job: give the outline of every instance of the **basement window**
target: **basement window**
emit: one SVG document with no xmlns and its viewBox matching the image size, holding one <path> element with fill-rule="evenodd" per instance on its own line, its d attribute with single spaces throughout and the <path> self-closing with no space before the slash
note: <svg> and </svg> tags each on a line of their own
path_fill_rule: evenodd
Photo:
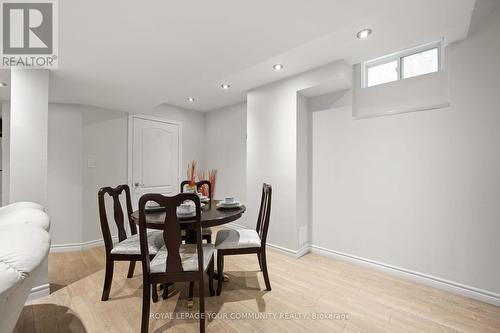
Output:
<svg viewBox="0 0 500 333">
<path fill-rule="evenodd" d="M 442 66 L 442 43 L 440 41 L 423 45 L 413 48 L 388 55 L 379 58 L 364 62 L 362 65 L 362 87 L 369 87 L 395 81 L 422 75 L 439 71 Z"/>
</svg>

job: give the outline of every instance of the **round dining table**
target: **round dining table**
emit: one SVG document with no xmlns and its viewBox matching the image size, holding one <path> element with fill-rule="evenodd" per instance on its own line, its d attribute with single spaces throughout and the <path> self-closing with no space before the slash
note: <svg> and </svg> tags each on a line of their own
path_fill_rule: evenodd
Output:
<svg viewBox="0 0 500 333">
<path fill-rule="evenodd" d="M 211 200 L 201 208 L 201 219 L 202 227 L 205 228 L 218 226 L 238 220 L 246 210 L 246 206 L 242 205 L 236 208 L 226 209 L 217 208 L 217 203 L 221 200 Z M 187 244 L 192 244 L 197 243 L 195 229 L 196 218 L 180 218 L 178 219 L 181 229 L 186 231 L 185 239 Z M 161 211 L 159 212 L 147 212 L 145 215 L 147 228 L 152 229 L 163 230 L 166 216 L 166 211 Z M 139 224 L 139 211 L 137 210 L 132 213 L 131 218 L 136 224 Z M 215 272 L 214 278 L 219 279 L 217 272 Z"/>
<path fill-rule="evenodd" d="M 206 228 L 218 226 L 238 220 L 246 210 L 246 206 L 242 205 L 236 208 L 226 209 L 217 208 L 217 205 L 220 200 L 211 200 L 201 208 L 201 223 L 203 228 Z M 163 230 L 166 216 L 166 211 L 161 211 L 159 212 L 146 212 L 145 216 L 146 220 L 146 228 L 153 229 Z M 196 218 L 179 218 L 180 228 L 186 230 L 186 243 L 196 243 L 196 239 L 194 229 Z M 137 225 L 139 222 L 139 211 L 137 210 L 132 213 L 131 218 Z M 194 234 L 194 240 L 192 238 Z"/>
</svg>

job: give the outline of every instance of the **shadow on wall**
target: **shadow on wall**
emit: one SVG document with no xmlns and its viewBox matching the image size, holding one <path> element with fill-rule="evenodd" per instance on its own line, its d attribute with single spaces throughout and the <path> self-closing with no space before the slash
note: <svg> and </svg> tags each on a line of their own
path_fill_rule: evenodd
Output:
<svg viewBox="0 0 500 333">
<path fill-rule="evenodd" d="M 73 313 L 71 311 L 68 307 L 51 304 L 37 304 L 24 307 L 13 333 L 51 332 L 69 332 L 86 333 L 87 331 L 79 317 Z M 51 318 L 51 320 L 39 320 L 42 318 Z M 38 319 L 35 326 L 35 314 Z"/>
</svg>

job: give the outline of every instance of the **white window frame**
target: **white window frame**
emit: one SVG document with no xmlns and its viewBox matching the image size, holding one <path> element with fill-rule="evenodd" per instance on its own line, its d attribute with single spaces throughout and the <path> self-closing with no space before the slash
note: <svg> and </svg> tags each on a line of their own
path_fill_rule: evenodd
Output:
<svg viewBox="0 0 500 333">
<path fill-rule="evenodd" d="M 398 76 L 397 80 L 388 82 L 387 83 L 403 80 L 403 63 L 402 59 L 408 56 L 423 52 L 437 48 L 438 54 L 438 68 L 437 72 L 441 71 L 444 67 L 444 46 L 443 40 L 439 40 L 401 51 L 397 52 L 364 62 L 362 63 L 361 78 L 361 87 L 364 88 L 376 86 L 384 84 L 386 83 L 383 83 L 371 86 L 368 86 L 368 68 L 379 65 L 394 61 L 397 61 L 397 70 Z"/>
</svg>

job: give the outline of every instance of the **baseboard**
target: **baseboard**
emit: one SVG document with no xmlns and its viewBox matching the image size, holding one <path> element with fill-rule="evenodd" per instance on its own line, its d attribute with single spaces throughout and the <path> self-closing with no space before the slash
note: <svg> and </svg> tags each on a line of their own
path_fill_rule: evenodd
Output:
<svg viewBox="0 0 500 333">
<path fill-rule="evenodd" d="M 287 255 L 290 255 L 294 257 L 298 258 L 306 254 L 310 251 L 310 246 L 306 245 L 297 250 L 293 250 L 288 248 L 276 245 L 271 243 L 267 243 L 267 246 L 271 249 Z"/>
<path fill-rule="evenodd" d="M 414 271 L 379 262 L 340 252 L 314 245 L 310 247 L 312 253 L 335 259 L 341 260 L 368 267 L 394 275 L 433 287 L 451 292 L 466 297 L 478 300 L 487 303 L 500 306 L 500 294 L 477 288 L 452 281 Z"/>
<path fill-rule="evenodd" d="M 276 250 L 282 253 L 296 257 L 303 256 L 309 252 L 339 260 L 347 261 L 359 265 L 361 265 L 410 280 L 436 288 L 487 303 L 500 306 L 500 294 L 448 280 L 422 273 L 399 267 L 333 250 L 314 245 L 306 245 L 302 247 L 297 251 L 273 244 L 267 244 L 270 248 Z M 247 228 L 244 226 L 233 223 L 232 225 L 226 225 L 230 228 L 236 229 Z"/>
<path fill-rule="evenodd" d="M 299 249 L 298 250 L 294 250 L 281 246 L 273 244 L 268 242 L 267 245 L 269 248 L 277 251 L 284 254 L 293 256 L 294 257 L 300 257 L 306 254 L 310 251 L 310 246 L 307 244 L 303 246 Z M 238 230 L 239 229 L 248 229 L 248 227 L 238 224 L 233 222 L 233 223 L 226 224 L 225 227 L 232 229 Z"/>
<path fill-rule="evenodd" d="M 104 243 L 103 239 L 96 239 L 98 240 L 93 240 L 85 242 L 79 243 L 57 244 L 52 244 L 50 248 L 50 252 L 56 252 L 79 251 L 84 250 L 95 247 L 103 245 Z M 112 236 L 113 242 L 117 242 L 118 238 L 118 236 Z"/>
<path fill-rule="evenodd" d="M 26 303 L 28 303 L 36 299 L 38 299 L 49 295 L 50 293 L 50 286 L 48 283 L 32 288 L 31 290 L 26 301 Z"/>
<path fill-rule="evenodd" d="M 270 243 L 265 244 L 271 249 L 284 254 L 294 256 L 294 258 L 297 254 L 297 252 L 291 249 L 277 245 Z"/>
<path fill-rule="evenodd" d="M 304 244 L 300 249 L 296 251 L 296 257 L 301 257 L 305 255 L 311 251 L 311 248 L 309 244 Z"/>
</svg>

